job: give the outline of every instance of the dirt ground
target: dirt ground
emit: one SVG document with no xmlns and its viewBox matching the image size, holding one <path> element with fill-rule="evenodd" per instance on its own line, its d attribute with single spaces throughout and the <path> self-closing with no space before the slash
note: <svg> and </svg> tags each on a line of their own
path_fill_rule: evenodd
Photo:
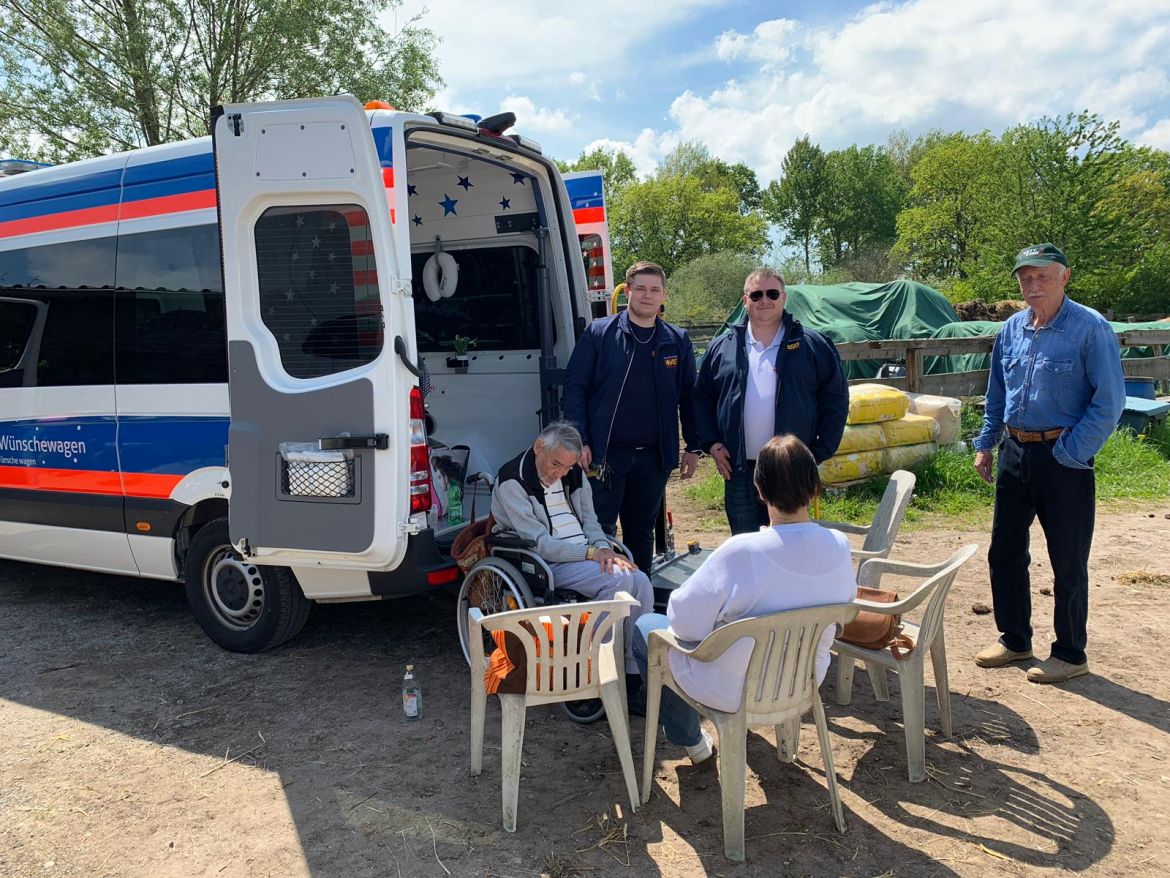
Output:
<svg viewBox="0 0 1170 878">
<path fill-rule="evenodd" d="M 858 674 L 851 707 L 836 707 L 832 671 L 823 689 L 849 830 L 841 837 L 833 828 L 815 734 L 806 720 L 796 765 L 777 762 L 770 728 L 748 733 L 747 865 L 723 859 L 716 759 L 695 768 L 663 741 L 650 805 L 630 815 L 607 725 L 576 726 L 553 707 L 529 711 L 517 834 L 500 829 L 499 708 L 489 705 L 485 771 L 475 780 L 468 775 L 468 672 L 459 650 L 449 594 L 389 603 L 319 606 L 299 639 L 268 655 L 246 656 L 222 652 L 200 633 L 177 586 L 0 561 L 0 874 L 15 876 L 354 876 L 835 875 L 1038 875 L 1064 871 L 1111 875 L 1165 875 L 1170 861 L 1170 674 L 1165 655 L 1166 579 L 1131 582 L 1126 573 L 1170 574 L 1169 503 L 1100 514 L 1091 565 L 1090 675 L 1058 688 L 1028 684 L 1022 667 L 982 671 L 970 657 L 995 636 L 991 617 L 972 613 L 973 604 L 989 602 L 984 551 L 961 572 L 947 617 L 955 735 L 942 739 L 928 671 L 926 783 L 907 783 L 896 679 L 889 703 L 875 703 L 864 674 Z M 908 560 L 940 560 L 968 541 L 986 544 L 987 532 L 957 532 L 936 523 L 903 533 L 897 555 Z M 409 660 L 419 668 L 425 697 L 421 722 L 403 721 L 399 681 Z M 1047 563 L 1039 561 L 1033 588 L 1039 654 L 1050 631 Z M 696 521 L 676 498 L 676 525 L 684 541 Z M 641 762 L 642 724 L 634 720 L 635 760 Z"/>
</svg>

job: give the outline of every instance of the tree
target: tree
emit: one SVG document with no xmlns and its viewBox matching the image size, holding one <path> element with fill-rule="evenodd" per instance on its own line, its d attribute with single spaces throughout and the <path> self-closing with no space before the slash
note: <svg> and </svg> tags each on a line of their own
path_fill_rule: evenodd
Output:
<svg viewBox="0 0 1170 878">
<path fill-rule="evenodd" d="M 825 158 L 825 185 L 822 197 L 819 236 L 822 265 L 841 266 L 850 258 L 860 258 L 871 249 L 887 250 L 896 240 L 896 217 L 904 202 L 906 192 L 896 166 L 883 148 L 872 145 L 859 147 L 855 146 L 828 153 Z"/>
<path fill-rule="evenodd" d="M 720 252 L 699 257 L 678 267 L 669 277 L 667 305 L 670 320 L 689 324 L 722 322 L 742 297 L 744 279 L 760 263 L 753 255 Z"/>
<path fill-rule="evenodd" d="M 910 171 L 913 184 L 909 194 L 909 205 L 896 216 L 897 242 L 894 255 L 906 261 L 915 276 L 934 281 L 940 279 L 966 279 L 976 263 L 988 253 L 986 234 L 1002 204 L 995 194 L 1002 189 L 1002 153 L 997 141 L 985 132 L 976 136 L 954 134 L 930 146 Z"/>
<path fill-rule="evenodd" d="M 678 145 L 662 160 L 656 173 L 658 177 L 677 176 L 694 176 L 709 191 L 724 187 L 730 187 L 738 194 L 738 211 L 744 215 L 760 209 L 763 194 L 754 170 L 741 163 L 731 164 L 712 156 L 706 146 L 693 140 Z"/>
<path fill-rule="evenodd" d="M 622 266 L 639 259 L 647 259 L 660 263 L 669 275 L 681 264 L 703 255 L 723 251 L 759 255 L 767 244 L 765 219 L 757 213 L 740 214 L 739 209 L 739 193 L 728 185 L 708 189 L 698 175 L 683 175 L 660 175 L 630 186 L 614 201 L 609 212 L 611 238 L 614 250 L 615 265 Z"/>
<path fill-rule="evenodd" d="M 813 145 L 807 135 L 795 143 L 783 159 L 781 178 L 770 183 L 763 197 L 763 210 L 770 220 L 785 230 L 785 243 L 803 248 L 805 274 L 811 274 L 811 255 L 816 234 L 819 227 L 826 181 L 825 155 L 818 145 Z"/>
<path fill-rule="evenodd" d="M 622 150 L 612 151 L 601 148 L 597 148 L 589 152 L 584 152 L 573 162 L 556 161 L 562 173 L 578 171 L 601 170 L 608 198 L 613 198 L 637 180 L 636 168 L 631 158 Z"/>
<path fill-rule="evenodd" d="M 437 37 L 413 19 L 394 35 L 383 31 L 376 21 L 383 12 L 400 5 L 401 0 L 377 0 L 359 6 L 342 0 L 18 0 L 0 1 L 0 151 L 51 161 L 65 161 L 207 134 L 211 107 L 224 103 L 350 93 L 365 99 L 383 99 L 402 109 L 421 109 L 441 82 L 433 55 Z"/>
</svg>

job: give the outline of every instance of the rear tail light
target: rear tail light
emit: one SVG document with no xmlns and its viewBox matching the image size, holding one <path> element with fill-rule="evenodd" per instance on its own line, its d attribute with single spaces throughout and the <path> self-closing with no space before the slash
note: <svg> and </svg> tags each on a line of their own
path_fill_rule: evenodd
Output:
<svg viewBox="0 0 1170 878">
<path fill-rule="evenodd" d="M 432 504 L 431 498 L 432 486 L 425 422 L 425 412 L 421 389 L 416 386 L 410 390 L 409 417 L 410 455 L 410 514 L 429 511 Z"/>
</svg>

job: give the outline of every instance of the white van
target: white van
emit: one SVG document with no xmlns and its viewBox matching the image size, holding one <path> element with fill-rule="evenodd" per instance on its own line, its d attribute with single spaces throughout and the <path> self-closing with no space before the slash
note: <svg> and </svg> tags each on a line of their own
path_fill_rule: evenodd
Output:
<svg viewBox="0 0 1170 878">
<path fill-rule="evenodd" d="M 313 601 L 369 600 L 419 593 L 460 578 L 446 550 L 462 526 L 440 516 L 431 463 L 435 448 L 457 447 L 458 473 L 493 472 L 558 414 L 559 383 L 576 337 L 589 319 L 585 274 L 569 196 L 555 165 L 531 140 L 505 133 L 512 120 L 366 109 L 349 96 L 216 108 L 213 137 L 0 177 L 0 557 L 184 582 L 191 607 L 208 636 L 227 649 L 249 652 L 273 647 L 298 633 Z M 469 486 L 464 515 L 488 513 L 488 490 Z"/>
</svg>

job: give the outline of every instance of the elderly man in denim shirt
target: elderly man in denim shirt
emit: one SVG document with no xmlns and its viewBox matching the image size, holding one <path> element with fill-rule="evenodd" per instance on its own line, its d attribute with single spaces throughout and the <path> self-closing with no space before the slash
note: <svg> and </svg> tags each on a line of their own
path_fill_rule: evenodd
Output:
<svg viewBox="0 0 1170 878">
<path fill-rule="evenodd" d="M 982 667 L 999 667 L 1032 658 L 1029 527 L 1037 516 L 1044 531 L 1055 581 L 1054 640 L 1050 658 L 1027 671 L 1028 681 L 1053 684 L 1087 673 L 1088 560 L 1095 518 L 1095 488 L 1093 459 L 1119 421 L 1125 395 L 1119 348 L 1112 328 L 1099 314 L 1064 295 L 1070 275 L 1065 254 L 1049 242 L 1020 250 L 1013 273 L 1029 307 L 1009 318 L 994 342 L 983 429 L 975 441 L 975 468 L 984 480 L 992 483 L 992 449 L 999 445 L 994 516 L 988 557 L 998 642 L 977 654 L 975 662 Z"/>
</svg>

